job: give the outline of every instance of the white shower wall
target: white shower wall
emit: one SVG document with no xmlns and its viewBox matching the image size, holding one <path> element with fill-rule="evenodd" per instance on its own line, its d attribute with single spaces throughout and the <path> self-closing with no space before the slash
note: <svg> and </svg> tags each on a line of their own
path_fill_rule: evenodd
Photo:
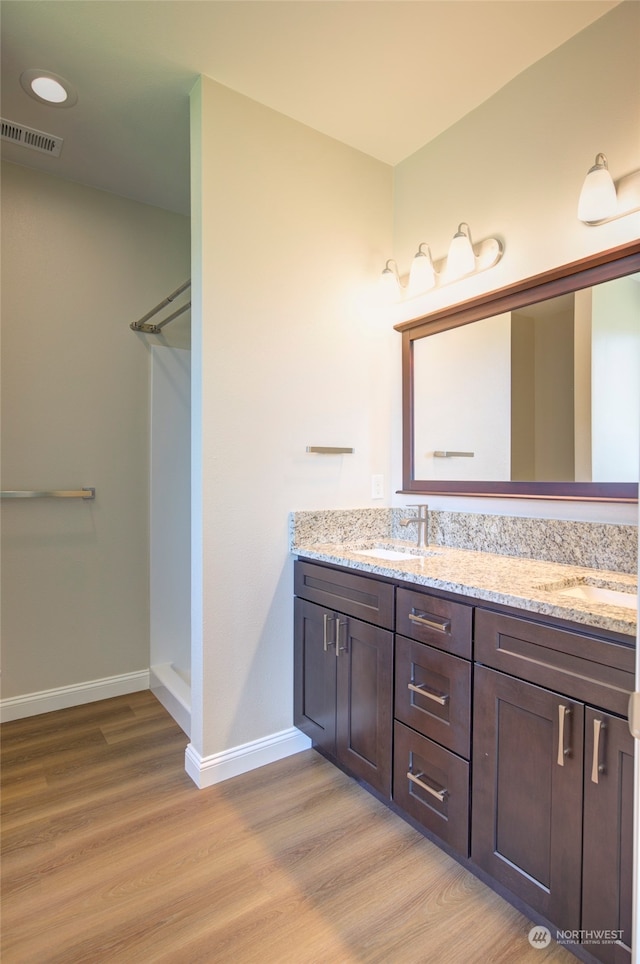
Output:
<svg viewBox="0 0 640 964">
<path fill-rule="evenodd" d="M 191 713 L 190 590 L 190 404 L 191 356 L 188 350 L 156 345 L 151 348 L 150 465 L 150 686 L 160 701 L 189 736 Z"/>
</svg>

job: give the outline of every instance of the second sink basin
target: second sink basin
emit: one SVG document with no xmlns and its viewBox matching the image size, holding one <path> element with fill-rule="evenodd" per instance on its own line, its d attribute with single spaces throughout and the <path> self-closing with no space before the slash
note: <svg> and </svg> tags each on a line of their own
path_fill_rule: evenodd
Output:
<svg viewBox="0 0 640 964">
<path fill-rule="evenodd" d="M 638 604 L 637 595 L 630 592 L 621 591 L 587 584 L 583 584 L 560 590 L 560 595 L 569 596 L 596 603 L 603 603 L 630 609 L 636 609 Z"/>
<path fill-rule="evenodd" d="M 604 580 L 586 578 L 582 578 L 551 584 L 547 584 L 537 588 L 563 596 L 576 598 L 588 602 L 606 604 L 635 610 L 638 605 L 637 587 L 633 585 L 622 584 L 618 582 L 608 582 Z"/>
</svg>

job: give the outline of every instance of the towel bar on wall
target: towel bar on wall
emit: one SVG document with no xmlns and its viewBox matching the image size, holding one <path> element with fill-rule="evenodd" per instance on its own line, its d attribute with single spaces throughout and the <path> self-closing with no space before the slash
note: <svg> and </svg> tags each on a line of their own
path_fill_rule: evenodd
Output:
<svg viewBox="0 0 640 964">
<path fill-rule="evenodd" d="M 474 452 L 464 451 L 437 450 L 432 453 L 435 458 L 458 458 L 462 457 L 469 458 L 473 458 L 475 453 Z"/>
<path fill-rule="evenodd" d="M 27 499 L 40 498 L 76 498 L 86 500 L 95 500 L 95 487 L 83 487 L 82 489 L 76 490 L 4 490 L 0 494 L 3 499 L 10 498 L 14 499 L 17 498 Z"/>
<path fill-rule="evenodd" d="M 353 454 L 354 450 L 352 447 L 326 446 L 306 446 L 306 453 L 325 454 Z"/>
</svg>

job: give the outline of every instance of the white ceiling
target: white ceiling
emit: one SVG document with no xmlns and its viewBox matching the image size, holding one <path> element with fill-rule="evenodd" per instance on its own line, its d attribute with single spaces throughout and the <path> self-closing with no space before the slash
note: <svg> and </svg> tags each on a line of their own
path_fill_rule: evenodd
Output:
<svg viewBox="0 0 640 964">
<path fill-rule="evenodd" d="M 3 141 L 3 156 L 8 160 L 185 214 L 189 212 L 189 93 L 200 73 L 393 166 L 482 103 L 511 79 L 617 5 L 615 0 L 232 0 L 3 0 L 0 10 L 2 26 L 2 118 L 65 138 L 61 157 L 57 159 Z M 36 67 L 52 71 L 72 82 L 78 91 L 78 105 L 67 109 L 42 105 L 25 94 L 18 81 L 22 70 Z"/>
</svg>

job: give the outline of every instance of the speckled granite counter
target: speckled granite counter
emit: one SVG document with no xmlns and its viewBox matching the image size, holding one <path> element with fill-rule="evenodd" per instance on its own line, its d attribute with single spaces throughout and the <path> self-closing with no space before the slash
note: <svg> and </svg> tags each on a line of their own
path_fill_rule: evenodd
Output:
<svg viewBox="0 0 640 964">
<path fill-rule="evenodd" d="M 483 551 L 477 551 L 433 544 L 418 558 L 410 557 L 405 560 L 380 559 L 362 554 L 363 549 L 379 547 L 416 554 L 415 543 L 388 537 L 391 530 L 369 525 L 364 539 L 362 529 L 350 522 L 339 541 L 313 541 L 319 531 L 293 525 L 291 549 L 297 556 L 342 566 L 411 583 L 518 608 L 531 613 L 539 613 L 622 634 L 636 636 L 637 609 L 563 595 L 558 591 L 579 585 L 600 587 L 628 593 L 636 593 L 637 577 L 632 573 L 572 565 Z M 337 530 L 331 530 L 334 539 Z"/>
</svg>

